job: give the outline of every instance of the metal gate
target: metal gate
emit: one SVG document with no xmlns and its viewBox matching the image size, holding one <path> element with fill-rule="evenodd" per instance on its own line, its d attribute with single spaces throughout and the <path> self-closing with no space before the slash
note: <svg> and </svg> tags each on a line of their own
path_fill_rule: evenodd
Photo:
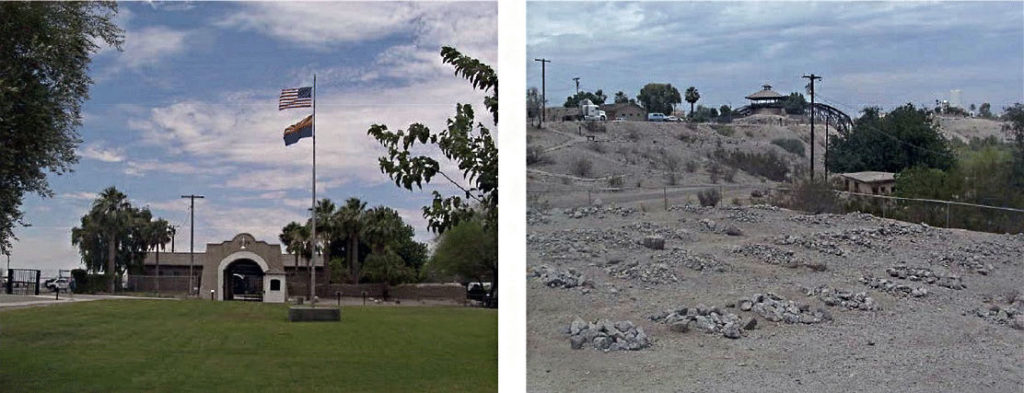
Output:
<svg viewBox="0 0 1024 393">
<path fill-rule="evenodd" d="M 7 279 L 5 290 L 6 294 L 14 294 L 31 295 L 29 294 L 39 295 L 40 291 L 40 270 L 24 269 L 8 269 Z"/>
</svg>

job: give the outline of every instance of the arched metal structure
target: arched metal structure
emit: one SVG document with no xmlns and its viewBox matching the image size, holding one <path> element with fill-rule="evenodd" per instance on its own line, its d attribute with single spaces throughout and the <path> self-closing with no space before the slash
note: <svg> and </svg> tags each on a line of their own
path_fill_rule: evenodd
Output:
<svg viewBox="0 0 1024 393">
<path fill-rule="evenodd" d="M 814 113 L 816 121 L 823 125 L 827 123 L 830 126 L 835 128 L 839 133 L 844 135 L 850 132 L 853 127 L 853 121 L 850 116 L 838 109 L 827 104 L 819 103 L 812 105 L 808 102 L 806 110 Z M 744 117 L 753 114 L 754 108 L 748 105 L 738 108 L 733 111 L 734 115 L 740 117 Z"/>
</svg>

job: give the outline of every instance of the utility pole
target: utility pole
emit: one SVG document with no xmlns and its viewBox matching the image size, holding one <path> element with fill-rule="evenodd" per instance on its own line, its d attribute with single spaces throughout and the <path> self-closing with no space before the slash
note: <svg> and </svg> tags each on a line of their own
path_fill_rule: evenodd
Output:
<svg viewBox="0 0 1024 393">
<path fill-rule="evenodd" d="M 828 178 L 828 157 L 829 143 L 828 145 L 829 139 L 829 124 L 832 118 L 831 114 L 826 116 L 826 120 L 825 124 L 826 128 L 825 133 L 825 141 L 824 164 L 824 178 L 827 182 Z"/>
<path fill-rule="evenodd" d="M 578 97 L 579 91 L 579 83 L 580 77 L 574 77 L 573 79 L 575 82 L 576 90 L 576 94 Z"/>
<path fill-rule="evenodd" d="M 542 58 L 538 58 L 534 60 L 542 63 L 542 112 L 540 126 L 539 128 L 543 128 L 543 121 L 546 116 L 546 64 L 552 61 Z"/>
<path fill-rule="evenodd" d="M 180 197 L 190 199 L 190 254 L 189 277 L 189 294 L 192 295 L 194 286 L 193 281 L 194 275 L 193 271 L 194 263 L 194 218 L 195 214 L 194 203 L 195 199 L 202 199 L 206 197 L 200 195 L 189 194 L 191 195 L 183 195 Z"/>
<path fill-rule="evenodd" d="M 815 141 L 814 135 L 815 119 L 814 113 L 815 109 L 814 91 L 814 82 L 821 79 L 821 77 L 812 73 L 809 75 L 803 75 L 802 78 L 806 78 L 810 80 L 811 111 L 811 133 L 810 148 L 811 152 L 810 157 L 810 178 L 813 182 L 814 176 L 814 163 Z"/>
</svg>

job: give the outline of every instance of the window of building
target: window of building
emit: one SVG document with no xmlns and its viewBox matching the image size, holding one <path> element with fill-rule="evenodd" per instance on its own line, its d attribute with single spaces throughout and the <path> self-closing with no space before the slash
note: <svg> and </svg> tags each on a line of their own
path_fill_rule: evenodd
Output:
<svg viewBox="0 0 1024 393">
<path fill-rule="evenodd" d="M 272 279 L 270 282 L 270 290 L 273 291 L 279 291 L 280 289 L 280 280 L 276 279 Z"/>
</svg>

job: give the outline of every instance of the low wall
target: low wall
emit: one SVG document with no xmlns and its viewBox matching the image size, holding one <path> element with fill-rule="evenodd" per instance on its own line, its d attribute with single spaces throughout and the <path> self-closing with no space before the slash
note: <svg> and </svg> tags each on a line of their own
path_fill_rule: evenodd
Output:
<svg viewBox="0 0 1024 393">
<path fill-rule="evenodd" d="M 466 300 L 467 290 L 462 285 L 455 283 L 424 283 L 422 284 L 402 284 L 389 287 L 388 292 L 390 298 L 417 300 L 446 300 L 456 302 L 462 302 Z M 364 290 L 367 297 L 380 298 L 384 296 L 385 285 L 378 283 L 348 284 L 326 284 L 318 281 L 317 290 L 317 296 L 321 299 L 328 299 L 335 298 L 337 292 L 341 292 L 343 297 L 361 297 Z M 296 297 L 309 295 L 308 277 L 305 281 L 294 281 L 289 277 L 288 286 L 288 296 Z"/>
</svg>

